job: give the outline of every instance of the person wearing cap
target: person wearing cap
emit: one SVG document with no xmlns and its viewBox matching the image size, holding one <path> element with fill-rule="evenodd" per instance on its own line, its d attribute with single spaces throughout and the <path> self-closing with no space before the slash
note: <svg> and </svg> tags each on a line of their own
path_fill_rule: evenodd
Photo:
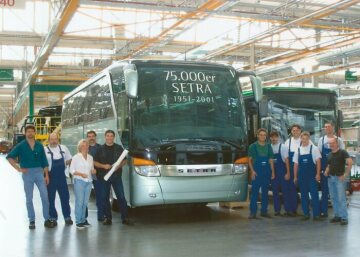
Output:
<svg viewBox="0 0 360 257">
<path fill-rule="evenodd" d="M 71 213 L 69 201 L 70 199 L 69 190 L 67 185 L 67 181 L 65 172 L 66 166 L 70 164 L 72 157 L 67 147 L 63 145 L 59 144 L 59 138 L 57 133 L 51 133 L 49 136 L 49 146 L 44 147 L 48 163 L 49 163 L 49 173 L 50 181 L 47 186 L 50 206 L 50 219 L 57 225 L 58 214 L 56 210 L 55 204 L 56 192 L 58 192 L 60 198 L 61 204 L 62 212 L 66 225 L 72 225 L 73 223 L 70 214 Z"/>
<path fill-rule="evenodd" d="M 49 209 L 49 202 L 47 188 L 46 187 L 49 183 L 48 164 L 43 145 L 39 142 L 35 140 L 35 128 L 32 124 L 25 127 L 25 139 L 15 146 L 6 157 L 9 162 L 17 171 L 22 173 L 22 177 L 24 186 L 29 223 L 29 229 L 35 229 L 35 213 L 33 203 L 33 198 L 34 184 L 38 187 L 42 204 L 42 209 L 44 220 L 45 218 L 44 226 L 48 228 L 52 228 L 56 225 L 50 220 Z"/>
<path fill-rule="evenodd" d="M 310 143 L 310 133 L 306 131 L 301 133 L 301 146 L 295 151 L 293 159 L 294 165 L 294 185 L 298 182 L 300 190 L 301 196 L 301 204 L 303 212 L 303 220 L 310 220 L 309 205 L 310 202 L 309 197 L 309 192 L 311 196 L 311 203 L 313 215 L 313 220 L 318 221 L 320 220 L 320 210 L 318 190 L 318 182 L 320 182 L 321 155 L 319 149 L 314 145 Z"/>
<path fill-rule="evenodd" d="M 341 138 L 334 135 L 334 127 L 332 123 L 333 122 L 325 122 L 324 127 L 325 135 L 319 139 L 318 143 L 318 147 L 320 151 L 322 156 L 321 161 L 321 175 L 320 186 L 322 193 L 321 195 L 320 206 L 321 217 L 328 217 L 328 206 L 329 196 L 328 177 L 324 175 L 327 165 L 327 158 L 329 154 L 331 151 L 330 145 L 329 143 L 330 139 L 337 139 L 340 149 L 345 149 L 345 146 Z"/>
</svg>

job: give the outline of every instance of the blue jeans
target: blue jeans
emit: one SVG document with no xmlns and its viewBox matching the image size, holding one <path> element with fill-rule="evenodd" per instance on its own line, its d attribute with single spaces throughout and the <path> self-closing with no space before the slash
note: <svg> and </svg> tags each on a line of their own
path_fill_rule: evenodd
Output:
<svg viewBox="0 0 360 257">
<path fill-rule="evenodd" d="M 47 188 L 45 182 L 43 169 L 39 167 L 37 168 L 28 168 L 27 172 L 22 174 L 24 184 L 24 188 L 26 199 L 26 204 L 27 208 L 28 216 L 30 222 L 35 221 L 35 213 L 33 203 L 33 199 L 34 183 L 38 188 L 42 203 L 43 216 L 46 221 L 50 218 L 49 213 L 49 204 Z"/>
<path fill-rule="evenodd" d="M 341 181 L 338 176 L 329 176 L 328 179 L 328 183 L 330 195 L 332 201 L 334 213 L 334 216 L 339 217 L 342 219 L 347 220 L 348 218 L 345 187 L 345 181 Z"/>
<path fill-rule="evenodd" d="M 91 190 L 92 183 L 90 182 L 86 182 L 80 179 L 75 178 L 74 181 L 75 204 L 75 216 L 76 224 L 84 223 L 86 219 L 85 215 L 86 213 L 86 209 L 89 201 Z"/>
</svg>

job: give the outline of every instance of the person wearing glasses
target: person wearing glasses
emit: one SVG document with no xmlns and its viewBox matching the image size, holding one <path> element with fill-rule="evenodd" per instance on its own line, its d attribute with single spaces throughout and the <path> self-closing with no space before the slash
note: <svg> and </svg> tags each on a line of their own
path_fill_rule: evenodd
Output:
<svg viewBox="0 0 360 257">
<path fill-rule="evenodd" d="M 22 178 L 24 183 L 24 187 L 29 223 L 29 229 L 35 229 L 35 213 L 33 203 L 33 197 L 34 185 L 36 185 L 40 194 L 42 205 L 43 216 L 45 220 L 44 226 L 48 228 L 52 228 L 56 225 L 50 220 L 49 209 L 49 201 L 48 197 L 47 186 L 49 183 L 48 162 L 45 153 L 43 145 L 39 142 L 35 140 L 35 126 L 30 124 L 25 127 L 25 139 L 15 146 L 6 157 L 9 162 L 17 171 L 22 173 Z"/>
</svg>

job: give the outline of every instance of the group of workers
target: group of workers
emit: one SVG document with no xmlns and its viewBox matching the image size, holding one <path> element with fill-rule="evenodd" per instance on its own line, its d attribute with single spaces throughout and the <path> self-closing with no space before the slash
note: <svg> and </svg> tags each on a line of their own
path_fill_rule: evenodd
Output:
<svg viewBox="0 0 360 257">
<path fill-rule="evenodd" d="M 257 205 L 258 195 L 261 188 L 261 206 L 260 217 L 270 217 L 268 210 L 268 196 L 269 186 L 272 186 L 275 216 L 284 216 L 295 217 L 297 213 L 297 185 L 300 189 L 303 220 L 310 220 L 309 206 L 311 201 L 313 221 L 328 217 L 328 198 L 330 194 L 334 211 L 333 223 L 348 224 L 345 187 L 345 177 L 349 176 L 352 164 L 352 160 L 344 149 L 344 145 L 340 137 L 334 136 L 333 123 L 325 123 L 325 135 L 320 138 L 317 147 L 311 142 L 309 132 L 301 132 L 301 127 L 297 124 L 292 125 L 290 138 L 284 143 L 280 143 L 279 133 L 274 131 L 269 134 L 271 143 L 267 143 L 267 131 L 262 128 L 257 131 L 257 141 L 249 146 L 249 168 L 252 181 L 252 191 L 250 201 L 250 212 L 249 219 L 255 219 L 257 214 Z M 125 197 L 121 175 L 122 167 L 127 163 L 126 158 L 116 167 L 114 172 L 107 181 L 105 176 L 117 161 L 124 150 L 121 146 L 115 143 L 115 133 L 111 130 L 105 131 L 105 144 L 99 145 L 96 141 L 96 131 L 87 131 L 87 138 L 79 141 L 76 155 L 72 156 L 66 146 L 59 144 L 59 137 L 55 132 L 49 135 L 49 145 L 45 147 L 35 140 L 35 128 L 32 124 L 25 127 L 25 139 L 13 148 L 7 156 L 9 163 L 18 171 L 22 173 L 30 229 L 35 229 L 35 215 L 33 203 L 33 191 L 34 185 L 38 186 L 42 203 L 44 222 L 45 227 L 52 228 L 57 225 L 58 216 L 55 206 L 56 191 L 60 198 L 63 217 L 66 225 L 72 225 L 69 194 L 65 172 L 66 166 L 70 165 L 70 172 L 74 178 L 75 212 L 76 226 L 80 229 L 90 226 L 87 217 L 87 208 L 92 186 L 94 186 L 97 210 L 97 219 L 105 225 L 112 225 L 112 218 L 110 199 L 110 192 L 112 186 L 121 212 L 122 223 L 128 225 L 132 224 L 128 216 L 127 203 Z M 280 191 L 282 195 L 285 212 L 281 214 L 281 206 Z M 322 192 L 319 200 L 318 188 L 319 184 Z"/>
<path fill-rule="evenodd" d="M 132 225 L 132 221 L 128 218 L 127 204 L 124 193 L 123 185 L 121 177 L 122 168 L 126 163 L 126 157 L 117 167 L 113 167 L 124 150 L 121 146 L 115 143 L 115 132 L 111 130 L 105 131 L 105 144 L 101 145 L 96 142 L 96 131 L 91 131 L 87 132 L 87 139 L 82 139 L 78 142 L 77 153 L 73 157 L 66 146 L 59 144 L 59 139 L 58 134 L 54 133 L 49 135 L 49 145 L 44 147 L 42 144 L 35 140 L 35 128 L 32 124 L 25 127 L 25 139 L 15 146 L 7 156 L 8 161 L 17 171 L 22 173 L 29 223 L 29 229 L 35 229 L 35 213 L 33 203 L 33 194 L 34 184 L 38 187 L 40 194 L 45 227 L 50 228 L 57 226 L 58 215 L 55 205 L 55 197 L 57 192 L 59 196 L 61 204 L 62 212 L 66 225 L 72 225 L 73 221 L 71 215 L 69 191 L 67 183 L 66 172 L 66 168 L 69 164 L 69 170 L 73 177 L 75 201 L 75 222 L 77 228 L 82 229 L 91 226 L 87 220 L 88 210 L 87 208 L 93 184 L 95 191 L 98 221 L 106 225 L 112 225 L 112 217 L 110 201 L 110 192 L 112 187 L 115 193 L 121 214 L 122 223 L 126 225 Z M 113 168 L 114 172 L 107 180 L 103 177 Z"/>
<path fill-rule="evenodd" d="M 327 122 L 324 127 L 325 135 L 319 139 L 317 147 L 310 141 L 310 133 L 306 131 L 301 132 L 301 127 L 297 124 L 291 125 L 291 136 L 283 143 L 279 142 L 279 133 L 274 131 L 269 134 L 271 143 L 267 143 L 267 131 L 262 128 L 257 131 L 257 142 L 253 143 L 249 148 L 249 165 L 252 182 L 252 188 L 250 200 L 250 212 L 249 219 L 256 219 L 258 195 L 261 187 L 261 205 L 260 216 L 269 218 L 268 207 L 268 195 L 270 184 L 272 188 L 275 216 L 284 216 L 293 217 L 297 216 L 297 202 L 298 198 L 297 187 L 299 188 L 301 199 L 301 205 L 303 213 L 302 221 L 310 220 L 310 202 L 312 211 L 313 221 L 319 221 L 328 217 L 328 203 L 330 195 L 335 216 L 330 219 L 331 224 L 339 222 L 342 225 L 348 225 L 348 219 L 346 197 L 346 182 L 345 178 L 350 175 L 352 164 L 352 160 L 344 148 L 344 144 L 340 137 L 334 136 L 334 128 L 332 122 Z M 285 212 L 281 214 L 281 203 L 283 202 Z M 321 199 L 319 199 L 318 187 L 321 191 Z M 282 196 L 283 201 L 280 201 L 280 191 Z M 309 193 L 311 197 L 310 201 Z"/>
</svg>

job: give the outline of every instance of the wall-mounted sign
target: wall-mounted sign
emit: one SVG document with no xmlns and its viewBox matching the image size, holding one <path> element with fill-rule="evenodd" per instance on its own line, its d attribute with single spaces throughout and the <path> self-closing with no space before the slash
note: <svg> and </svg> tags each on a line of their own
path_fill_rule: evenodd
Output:
<svg viewBox="0 0 360 257">
<path fill-rule="evenodd" d="M 358 79 L 359 78 L 355 75 L 353 74 L 357 72 L 355 71 L 346 70 L 345 73 L 345 80 L 348 81 L 357 81 Z"/>
<path fill-rule="evenodd" d="M 4 8 L 21 9 L 25 9 L 25 4 L 26 0 L 0 0 L 0 8 Z"/>
<path fill-rule="evenodd" d="M 13 69 L 0 69 L 0 81 L 12 81 L 14 80 Z"/>
</svg>

